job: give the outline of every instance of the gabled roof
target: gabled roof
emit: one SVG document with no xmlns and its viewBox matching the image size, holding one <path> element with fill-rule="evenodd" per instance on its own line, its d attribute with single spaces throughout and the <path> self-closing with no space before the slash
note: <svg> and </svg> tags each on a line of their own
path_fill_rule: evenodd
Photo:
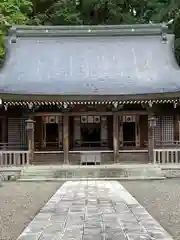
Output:
<svg viewBox="0 0 180 240">
<path fill-rule="evenodd" d="M 24 94 L 79 95 L 123 95 L 152 93 L 173 92 L 180 91 L 180 70 L 176 63 L 173 53 L 173 44 L 174 36 L 166 33 L 165 28 L 161 25 L 152 25 L 91 26 L 60 26 L 56 27 L 42 26 L 15 26 L 11 28 L 7 43 L 8 51 L 7 58 L 4 66 L 0 72 L 0 92 Z"/>
</svg>

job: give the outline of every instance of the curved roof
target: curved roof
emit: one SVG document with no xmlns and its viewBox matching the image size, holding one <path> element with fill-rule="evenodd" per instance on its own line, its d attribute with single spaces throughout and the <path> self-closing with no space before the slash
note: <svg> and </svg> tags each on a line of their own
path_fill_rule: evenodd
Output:
<svg viewBox="0 0 180 240">
<path fill-rule="evenodd" d="M 165 33 L 160 25 L 133 25 L 131 26 L 93 26 L 59 27 L 28 27 L 16 26 L 11 29 L 8 44 L 8 54 L 5 65 L 0 72 L 0 92 L 28 94 L 75 95 L 79 94 L 84 95 L 121 95 L 169 92 L 175 92 L 180 90 L 180 70 L 175 61 L 173 54 L 173 36 Z"/>
</svg>

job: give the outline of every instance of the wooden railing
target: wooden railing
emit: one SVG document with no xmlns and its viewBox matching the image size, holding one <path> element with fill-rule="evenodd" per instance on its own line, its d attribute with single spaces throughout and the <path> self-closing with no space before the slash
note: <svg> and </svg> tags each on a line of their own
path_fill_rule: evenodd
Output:
<svg viewBox="0 0 180 240">
<path fill-rule="evenodd" d="M 155 141 L 154 144 L 156 148 L 169 148 L 167 149 L 175 148 L 179 147 L 180 149 L 180 141 Z"/>
<path fill-rule="evenodd" d="M 129 150 L 133 149 L 131 150 L 140 149 L 147 149 L 148 147 L 148 141 L 144 141 L 139 144 L 139 145 L 138 147 L 136 141 L 122 141 L 124 142 L 119 142 L 119 149 L 125 149 Z"/>
<path fill-rule="evenodd" d="M 0 164 L 1 168 L 3 166 L 23 166 L 29 164 L 29 155 L 28 151 L 0 151 Z"/>
<path fill-rule="evenodd" d="M 94 141 L 83 141 L 79 139 L 76 139 L 73 144 L 74 146 L 74 148 L 79 147 L 108 147 L 108 140 Z"/>
<path fill-rule="evenodd" d="M 0 143 L 0 151 L 6 151 L 4 150 L 11 151 L 15 150 L 19 151 L 23 150 L 21 151 L 26 151 L 28 147 L 28 146 L 27 144 L 23 144 L 25 145 L 18 143 L 20 142 L 15 143 L 15 142 L 13 143 L 9 142 L 7 143 L 3 142 L 5 143 Z"/>
<path fill-rule="evenodd" d="M 176 164 L 180 163 L 180 148 L 166 148 L 164 149 L 154 149 L 153 160 L 154 164 Z"/>
<path fill-rule="evenodd" d="M 42 143 L 38 141 L 35 141 L 35 150 L 38 151 L 48 150 L 49 151 L 57 150 L 58 152 L 58 150 L 61 151 L 63 150 L 63 144 L 62 142 L 60 143 L 57 141 L 52 142 L 48 141 L 46 143 Z"/>
</svg>

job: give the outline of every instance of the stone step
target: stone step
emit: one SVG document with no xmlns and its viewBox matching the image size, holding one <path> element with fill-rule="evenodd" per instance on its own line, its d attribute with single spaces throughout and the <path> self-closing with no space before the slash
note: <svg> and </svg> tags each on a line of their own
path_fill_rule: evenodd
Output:
<svg viewBox="0 0 180 240">
<path fill-rule="evenodd" d="M 52 167 L 42 166 L 42 168 L 39 166 L 30 166 L 24 169 L 21 174 L 21 179 L 42 178 L 48 178 L 69 179 L 73 179 L 73 178 L 77 179 L 90 178 L 95 179 L 95 178 L 99 179 L 110 178 L 110 179 L 115 178 L 117 179 L 122 178 L 134 178 L 132 177 L 138 178 L 136 177 L 143 178 L 153 177 L 155 178 L 164 177 L 163 173 L 159 167 L 153 167 L 148 165 L 145 167 L 120 167 L 110 166 L 106 167 L 102 165 L 98 166 L 90 166 L 92 167 L 87 166 L 81 167 L 83 166 L 76 166 L 72 167 L 62 166 L 54 166 Z"/>
<path fill-rule="evenodd" d="M 49 182 L 54 181 L 52 182 L 61 181 L 87 181 L 95 180 L 93 181 L 102 180 L 106 180 L 108 181 L 113 180 L 124 181 L 131 180 L 129 181 L 144 180 L 162 180 L 167 178 L 165 177 L 159 177 L 161 176 L 153 177 L 143 177 L 138 176 L 134 177 L 127 177 L 111 178 L 56 178 L 44 177 L 28 178 L 21 178 L 16 181 L 23 182 L 32 182 L 30 181 L 37 182 L 45 181 Z"/>
</svg>

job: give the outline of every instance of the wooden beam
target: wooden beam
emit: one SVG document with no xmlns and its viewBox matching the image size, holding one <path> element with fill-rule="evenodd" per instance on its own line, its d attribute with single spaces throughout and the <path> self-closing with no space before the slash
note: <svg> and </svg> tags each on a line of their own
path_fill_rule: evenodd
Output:
<svg viewBox="0 0 180 240">
<path fill-rule="evenodd" d="M 111 115 L 114 113 L 110 112 L 94 112 L 88 111 L 90 112 L 71 112 L 67 114 L 70 116 L 82 116 L 84 115 L 95 116 L 99 115 L 97 116 L 104 116 L 102 115 L 108 116 L 106 115 Z M 36 113 L 31 113 L 33 117 L 34 116 L 55 116 L 53 115 L 59 116 L 63 116 L 67 113 L 53 112 L 34 112 Z"/>
<path fill-rule="evenodd" d="M 45 95 L 39 94 L 18 94 L 4 93 L 0 93 L 0 98 L 4 101 L 9 101 L 13 100 L 18 101 L 46 101 L 92 101 L 92 99 L 95 101 L 104 101 L 102 100 L 109 101 L 118 101 L 118 100 L 122 101 L 127 100 L 125 101 L 138 100 L 143 100 L 168 99 L 179 99 L 180 97 L 180 91 L 178 92 L 171 92 L 157 93 L 141 94 L 137 94 L 117 95 L 100 95 L 96 94 L 92 95 L 93 94 L 87 95 L 51 95 L 43 94 Z"/>
</svg>

